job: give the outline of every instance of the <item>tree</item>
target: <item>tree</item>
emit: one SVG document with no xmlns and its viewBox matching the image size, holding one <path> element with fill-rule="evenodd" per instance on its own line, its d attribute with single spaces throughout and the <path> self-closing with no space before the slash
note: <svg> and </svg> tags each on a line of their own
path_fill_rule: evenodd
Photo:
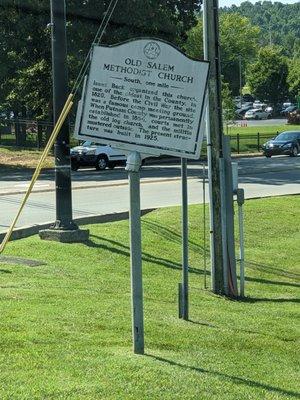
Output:
<svg viewBox="0 0 300 400">
<path fill-rule="evenodd" d="M 299 95 L 300 97 L 300 58 L 295 58 L 289 61 L 289 65 L 287 81 L 289 89 L 290 94 L 295 100 Z"/>
<path fill-rule="evenodd" d="M 258 46 L 259 28 L 251 24 L 248 18 L 243 17 L 236 13 L 225 14 L 220 15 L 220 34 L 222 75 L 224 76 L 224 80 L 230 84 L 230 88 L 234 94 L 239 94 L 239 59 L 242 59 L 243 65 L 247 65 L 256 55 Z M 188 33 L 188 38 L 185 47 L 188 54 L 193 57 L 199 58 L 203 58 L 203 24 L 202 19 L 199 19 L 196 27 L 192 28 Z"/>
<path fill-rule="evenodd" d="M 225 7 L 220 11 L 223 13 L 238 13 L 243 16 L 248 18 L 252 24 L 260 27 L 259 43 L 262 48 L 270 44 L 282 46 L 284 54 L 289 57 L 292 57 L 294 52 L 294 44 L 296 40 L 300 38 L 300 24 L 299 20 L 300 10 L 300 3 L 296 2 L 293 4 L 282 4 L 286 1 L 281 2 L 279 1 L 258 1 L 254 3 L 245 0 L 239 7 L 234 5 L 230 7 Z"/>
<path fill-rule="evenodd" d="M 229 86 L 229 84 L 223 81 L 222 82 L 222 95 L 221 93 L 222 99 L 223 119 L 224 124 L 227 126 L 231 122 L 235 120 L 235 106 Z"/>
<path fill-rule="evenodd" d="M 259 50 L 257 61 L 249 66 L 247 72 L 247 82 L 253 95 L 262 100 L 270 103 L 274 105 L 283 100 L 287 97 L 288 93 L 287 77 L 288 75 L 288 65 L 286 57 L 284 56 L 281 48 L 277 46 L 267 46 Z"/>
<path fill-rule="evenodd" d="M 34 118 L 51 119 L 52 100 L 51 79 L 51 44 L 50 29 L 46 27 L 50 20 L 50 0 L 2 0 L 0 8 L 0 55 L 1 59 L 0 72 L 0 108 L 14 110 L 16 116 L 22 111 L 24 118 L 29 111 Z M 111 44 L 135 37 L 144 36 L 153 36 L 168 40 L 179 45 L 183 43 L 186 33 L 196 22 L 195 13 L 200 10 L 200 0 L 150 0 L 146 2 L 142 0 L 119 0 L 110 22 L 103 37 L 102 42 Z M 70 87 L 78 74 L 109 4 L 111 0 L 66 0 L 67 16 L 68 56 Z"/>
</svg>

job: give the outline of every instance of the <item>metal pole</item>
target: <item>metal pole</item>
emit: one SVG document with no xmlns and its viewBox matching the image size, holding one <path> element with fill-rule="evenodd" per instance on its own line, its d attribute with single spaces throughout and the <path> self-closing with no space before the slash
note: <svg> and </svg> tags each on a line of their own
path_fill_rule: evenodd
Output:
<svg viewBox="0 0 300 400">
<path fill-rule="evenodd" d="M 239 221 L 239 231 L 240 251 L 240 297 L 244 297 L 245 280 L 244 263 L 244 226 L 243 221 L 244 217 L 243 212 L 243 205 L 239 205 L 238 207 Z"/>
<path fill-rule="evenodd" d="M 182 182 L 182 318 L 187 321 L 189 317 L 189 311 L 188 274 L 188 220 L 188 203 L 187 180 L 187 159 L 183 158 L 181 160 Z"/>
<path fill-rule="evenodd" d="M 242 108 L 243 103 L 242 92 L 242 57 L 243 56 L 239 55 L 239 71 L 240 87 L 240 107 Z"/>
<path fill-rule="evenodd" d="M 206 172 L 205 167 L 205 163 L 203 163 L 203 252 L 204 272 L 204 288 L 207 289 L 207 266 L 206 247 L 206 207 L 205 209 L 206 203 L 206 197 L 205 178 Z"/>
<path fill-rule="evenodd" d="M 240 296 L 244 298 L 245 292 L 245 277 L 244 256 L 244 216 L 243 212 L 244 196 L 244 190 L 242 189 L 238 189 L 237 192 L 238 213 L 239 223 L 239 233 L 240 251 L 240 255 L 239 253 L 240 259 Z"/>
<path fill-rule="evenodd" d="M 237 284 L 236 267 L 235 242 L 234 227 L 234 204 L 233 197 L 234 193 L 233 180 L 233 173 L 231 157 L 230 138 L 225 136 L 223 142 L 224 177 L 224 191 L 225 195 L 224 200 L 224 208 L 227 212 L 222 214 L 226 216 L 226 222 L 225 226 L 226 230 L 224 237 L 226 237 L 226 245 L 224 254 L 226 258 L 224 261 L 227 271 L 226 272 L 226 279 L 224 278 L 226 293 L 235 298 L 238 294 Z"/>
<path fill-rule="evenodd" d="M 220 294 L 224 294 L 223 257 L 223 250 L 222 245 L 223 241 L 222 226 L 221 191 L 220 160 L 222 157 L 222 149 L 223 129 L 221 103 L 221 79 L 219 54 L 218 7 L 218 0 L 204 0 L 204 10 L 203 14 L 204 22 L 204 58 L 210 62 L 209 91 L 209 118 L 207 135 L 208 147 L 208 163 L 209 171 L 210 205 L 211 233 L 211 254 L 212 276 L 212 289 L 214 293 Z"/>
<path fill-rule="evenodd" d="M 223 266 L 223 289 L 222 293 L 226 295 L 230 294 L 229 293 L 228 278 L 228 269 L 229 271 L 227 252 L 227 247 L 226 222 L 226 212 L 222 212 L 221 214 L 222 220 L 222 238 L 223 238 L 222 242 Z M 223 158 L 220 158 L 220 167 L 221 181 L 220 179 L 221 185 L 221 205 L 223 210 L 225 211 L 226 209 L 226 198 L 225 175 L 225 163 Z"/>
<path fill-rule="evenodd" d="M 133 152 L 128 156 L 126 170 L 128 170 L 130 197 L 130 207 L 129 211 L 130 217 L 130 252 L 131 274 L 131 285 L 132 307 L 132 323 L 133 349 L 135 354 L 144 354 L 144 334 L 143 311 L 143 293 L 142 270 L 141 230 L 140 188 L 140 173 L 141 159 L 139 153 Z"/>
<path fill-rule="evenodd" d="M 181 281 L 178 285 L 178 316 L 180 320 L 182 317 L 182 292 L 183 294 L 182 288 L 182 284 Z"/>
<path fill-rule="evenodd" d="M 53 98 L 53 111 L 55 124 L 60 114 L 67 99 L 68 95 L 67 62 L 66 33 L 66 12 L 64 0 L 50 0 L 51 8 L 52 44 Z M 72 205 L 71 182 L 70 156 L 69 143 L 69 125 L 67 119 L 62 127 L 61 131 L 58 136 L 54 147 L 55 153 L 55 173 L 56 195 L 56 219 L 55 228 L 66 230 L 73 230 L 78 228 L 72 220 Z"/>
</svg>

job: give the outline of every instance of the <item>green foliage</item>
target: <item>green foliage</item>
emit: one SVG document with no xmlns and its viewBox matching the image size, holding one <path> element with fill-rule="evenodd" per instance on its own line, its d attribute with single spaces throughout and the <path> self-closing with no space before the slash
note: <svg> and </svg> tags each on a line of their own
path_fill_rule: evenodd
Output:
<svg viewBox="0 0 300 400">
<path fill-rule="evenodd" d="M 289 91 L 293 98 L 296 99 L 298 95 L 299 97 L 300 95 L 300 58 L 295 58 L 289 61 L 289 70 L 288 74 L 287 81 L 289 87 Z"/>
<path fill-rule="evenodd" d="M 279 45 L 283 47 L 285 55 L 292 57 L 295 53 L 296 49 L 299 49 L 300 31 L 300 3 L 295 1 L 295 4 L 284 4 L 278 1 L 273 2 L 269 1 L 258 1 L 254 4 L 248 1 L 244 1 L 239 7 L 234 5 L 230 7 L 221 8 L 223 13 L 238 13 L 243 16 L 248 18 L 252 24 L 260 27 L 261 31 L 259 39 L 260 45 L 264 47 L 271 44 L 275 45 Z"/>
<path fill-rule="evenodd" d="M 51 117 L 52 110 L 51 69 L 51 42 L 50 29 L 46 27 L 50 20 L 50 0 L 2 0 L 0 6 L 0 56 L 1 60 L 0 71 L 0 108 L 14 109 L 16 112 L 29 110 L 34 118 L 45 119 Z M 185 40 L 185 32 L 196 23 L 195 12 L 200 10 L 199 0 L 150 0 L 146 2 L 142 0 L 120 0 L 103 37 L 102 42 L 111 44 L 134 37 L 147 36 L 153 36 L 171 41 L 179 45 Z M 67 28 L 69 75 L 71 85 L 78 74 L 109 4 L 110 0 L 67 0 Z"/>
<path fill-rule="evenodd" d="M 235 105 L 233 101 L 232 94 L 229 87 L 229 84 L 223 81 L 222 84 L 222 101 L 223 117 L 223 121 L 225 125 L 227 125 L 234 120 L 235 120 Z"/>
<path fill-rule="evenodd" d="M 187 54 L 191 57 L 198 59 L 203 59 L 204 57 L 203 35 L 203 19 L 199 17 L 197 21 L 197 25 L 187 32 L 187 40 L 184 46 L 184 48 Z"/>
<path fill-rule="evenodd" d="M 251 93 L 258 98 L 273 104 L 276 104 L 285 99 L 288 94 L 287 75 L 288 77 L 288 65 L 287 60 L 284 56 L 281 48 L 276 46 L 266 46 L 268 47 L 261 48 L 258 54 L 257 60 L 248 67 L 247 72 L 247 82 L 251 90 Z"/>
<path fill-rule="evenodd" d="M 13 110 L 17 113 L 25 110 L 28 106 L 28 100 L 30 97 L 30 107 L 37 112 L 37 116 L 44 118 L 49 116 L 49 107 L 51 96 L 51 87 L 49 87 L 49 77 L 45 79 L 44 71 L 50 64 L 50 35 L 47 29 L 47 25 L 49 18 L 48 2 L 46 0 L 40 1 L 35 0 L 19 1 L 15 0 L 10 2 L 6 1 L 1 1 L 0 12 L 0 43 L 1 53 L 0 82 L 0 102 L 3 108 Z M 49 67 L 47 71 L 49 75 Z"/>
<path fill-rule="evenodd" d="M 253 26 L 247 18 L 241 16 L 237 13 L 230 14 L 220 14 L 220 36 L 222 73 L 224 76 L 224 80 L 230 84 L 230 88 L 236 95 L 239 91 L 239 59 L 242 58 L 242 62 L 244 66 L 255 57 L 257 50 L 257 43 L 259 35 L 259 29 L 257 26 Z M 191 29 L 188 33 L 188 38 L 185 47 L 188 54 L 197 58 L 203 58 L 203 24 L 202 19 L 198 19 L 197 26 Z"/>
</svg>

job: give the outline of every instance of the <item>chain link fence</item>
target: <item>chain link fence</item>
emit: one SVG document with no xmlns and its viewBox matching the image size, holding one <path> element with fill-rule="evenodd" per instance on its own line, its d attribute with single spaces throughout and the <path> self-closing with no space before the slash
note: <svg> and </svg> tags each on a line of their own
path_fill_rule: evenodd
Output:
<svg viewBox="0 0 300 400">
<path fill-rule="evenodd" d="M 49 121 L 37 121 L 31 120 L 13 119 L 8 120 L 0 120 L 0 146 L 16 147 L 32 149 L 43 149 L 46 145 L 51 134 L 53 127 L 53 123 Z M 71 141 L 71 145 L 76 145 L 77 141 L 73 139 Z M 72 133 L 74 126 L 70 124 L 71 133 Z"/>
</svg>

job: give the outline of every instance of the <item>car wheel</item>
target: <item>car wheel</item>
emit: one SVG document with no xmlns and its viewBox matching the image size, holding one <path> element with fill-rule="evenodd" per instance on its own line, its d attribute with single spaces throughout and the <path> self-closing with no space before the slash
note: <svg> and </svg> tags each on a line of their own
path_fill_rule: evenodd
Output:
<svg viewBox="0 0 300 400">
<path fill-rule="evenodd" d="M 79 164 L 77 161 L 71 160 L 71 169 L 72 171 L 76 171 L 78 170 L 80 165 Z"/>
<path fill-rule="evenodd" d="M 96 162 L 96 170 L 104 170 L 106 169 L 108 165 L 108 161 L 106 156 L 100 155 L 99 155 Z"/>
<path fill-rule="evenodd" d="M 298 150 L 297 146 L 293 146 L 293 147 L 290 154 L 291 157 L 296 157 L 298 154 Z"/>
</svg>

